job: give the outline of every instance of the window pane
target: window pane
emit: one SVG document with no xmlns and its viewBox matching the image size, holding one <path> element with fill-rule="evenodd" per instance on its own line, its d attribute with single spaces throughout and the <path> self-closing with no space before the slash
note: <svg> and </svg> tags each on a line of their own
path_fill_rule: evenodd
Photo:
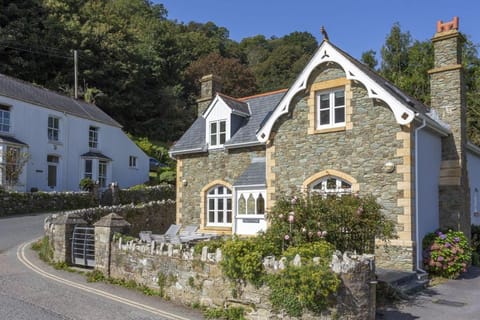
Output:
<svg viewBox="0 0 480 320">
<path fill-rule="evenodd" d="M 247 201 L 247 214 L 255 214 L 255 200 L 252 194 L 250 194 Z"/>
<path fill-rule="evenodd" d="M 211 211 L 215 209 L 214 203 L 215 205 L 215 200 L 213 199 L 209 199 L 209 203 L 208 210 L 209 210 Z"/>
<path fill-rule="evenodd" d="M 210 125 L 210 133 L 213 134 L 217 132 L 217 124 L 216 122 L 212 122 Z"/>
<path fill-rule="evenodd" d="M 336 188 L 337 179 L 333 178 L 328 178 L 327 180 L 327 184 L 326 188 L 330 190 L 335 190 Z"/>
<path fill-rule="evenodd" d="M 238 214 L 241 215 L 245 214 L 246 212 L 246 201 L 242 193 L 238 201 Z"/>
<path fill-rule="evenodd" d="M 217 138 L 216 134 L 212 134 L 210 137 L 210 144 L 213 145 L 217 145 Z"/>
<path fill-rule="evenodd" d="M 226 135 L 225 133 L 221 133 L 220 135 L 220 139 L 219 144 L 224 144 L 226 139 Z"/>
<path fill-rule="evenodd" d="M 344 107 L 340 107 L 335 109 L 335 123 L 341 123 L 345 122 L 345 109 Z"/>
<path fill-rule="evenodd" d="M 231 211 L 227 211 L 227 221 L 225 222 L 229 223 L 232 223 L 232 213 Z"/>
<path fill-rule="evenodd" d="M 226 132 L 226 121 L 220 121 L 220 132 Z"/>
<path fill-rule="evenodd" d="M 224 221 L 224 212 L 222 211 L 218 211 L 217 218 L 217 222 L 219 223 L 223 223 Z"/>
<path fill-rule="evenodd" d="M 211 223 L 215 223 L 215 215 L 214 211 L 209 211 L 209 215 L 208 222 Z"/>
<path fill-rule="evenodd" d="M 231 211 L 232 209 L 232 202 L 231 198 L 227 198 L 226 201 L 227 199 L 227 211 Z"/>
<path fill-rule="evenodd" d="M 88 172 L 92 172 L 92 160 L 86 160 L 85 163 L 85 171 Z"/>
<path fill-rule="evenodd" d="M 329 98 L 329 94 L 321 94 L 320 97 L 320 106 L 319 104 L 320 109 L 328 109 L 330 106 Z"/>
<path fill-rule="evenodd" d="M 330 123 L 330 110 L 328 109 L 324 110 L 321 110 L 320 113 L 320 125 L 325 125 Z"/>
<path fill-rule="evenodd" d="M 210 195 L 214 195 L 215 194 L 215 190 L 217 189 L 211 189 L 209 192 Z"/>
<path fill-rule="evenodd" d="M 341 91 L 337 91 L 334 93 L 335 97 L 335 106 L 343 106 L 345 103 L 344 95 L 344 91 L 343 90 Z"/>
<path fill-rule="evenodd" d="M 224 199 L 218 199 L 217 206 L 217 210 L 219 211 L 223 211 L 224 207 Z"/>
<path fill-rule="evenodd" d="M 257 199 L 257 214 L 264 214 L 265 212 L 265 201 L 262 195 L 263 194 L 259 194 L 259 195 Z"/>
</svg>

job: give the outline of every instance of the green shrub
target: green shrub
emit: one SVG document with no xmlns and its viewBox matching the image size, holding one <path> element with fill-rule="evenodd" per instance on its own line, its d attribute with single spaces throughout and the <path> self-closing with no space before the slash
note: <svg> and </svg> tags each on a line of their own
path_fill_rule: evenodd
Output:
<svg viewBox="0 0 480 320">
<path fill-rule="evenodd" d="M 258 248 L 257 243 L 255 238 L 243 239 L 234 238 L 227 240 L 223 246 L 223 258 L 221 262 L 221 266 L 224 273 L 228 278 L 234 281 L 248 281 L 253 284 L 258 285 L 262 284 L 262 278 L 265 272 L 262 262 L 263 255 Z"/>
<path fill-rule="evenodd" d="M 84 178 L 80 180 L 79 186 L 81 190 L 90 192 L 93 191 L 94 185 L 95 184 L 93 180 L 89 178 Z"/>
<path fill-rule="evenodd" d="M 326 309 L 331 302 L 331 299 L 337 290 L 340 281 L 330 268 L 331 257 L 335 247 L 324 241 L 323 242 L 309 243 L 304 244 L 298 247 L 291 247 L 283 253 L 289 262 L 298 254 L 302 257 L 301 266 L 295 266 L 291 263 L 287 264 L 286 268 L 277 273 L 268 276 L 268 284 L 271 290 L 270 299 L 275 310 L 285 310 L 289 316 L 300 316 L 306 310 L 318 313 Z M 319 261 L 316 265 L 312 260 L 313 257 L 320 257 Z"/>
<path fill-rule="evenodd" d="M 429 271 L 431 274 L 447 278 L 457 278 L 462 272 L 466 272 L 467 265 L 471 259 L 471 249 L 465 236 L 462 232 L 449 230 L 445 232 L 439 231 L 427 234 L 423 240 L 423 247 L 424 251 L 423 255 L 423 259 L 425 270 Z"/>
<path fill-rule="evenodd" d="M 381 207 L 372 196 L 360 197 L 353 195 L 323 197 L 315 193 L 301 197 L 285 198 L 278 200 L 268 217 L 270 226 L 266 233 L 266 237 L 274 243 L 276 248 L 282 250 L 289 247 L 311 242 L 320 241 L 324 239 L 334 244 L 336 248 L 342 251 L 373 252 L 374 238 L 388 239 L 394 237 L 394 224 L 381 211 Z"/>
<path fill-rule="evenodd" d="M 204 310 L 204 315 L 206 319 L 215 319 L 236 320 L 243 320 L 245 319 L 244 315 L 245 311 L 243 308 L 239 307 L 229 307 L 227 308 L 208 308 Z"/>
</svg>

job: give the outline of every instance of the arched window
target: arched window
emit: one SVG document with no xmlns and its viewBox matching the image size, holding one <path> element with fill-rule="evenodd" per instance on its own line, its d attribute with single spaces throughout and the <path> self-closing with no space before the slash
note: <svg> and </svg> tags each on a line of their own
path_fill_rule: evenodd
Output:
<svg viewBox="0 0 480 320">
<path fill-rule="evenodd" d="M 338 195 L 351 194 L 352 190 L 352 185 L 348 182 L 337 177 L 333 176 L 329 176 L 322 178 L 313 182 L 310 186 L 311 191 L 314 192 L 326 195 Z"/>
<path fill-rule="evenodd" d="M 221 185 L 217 185 L 208 190 L 207 195 L 207 226 L 230 226 L 232 222 L 232 193 L 230 189 Z"/>
</svg>

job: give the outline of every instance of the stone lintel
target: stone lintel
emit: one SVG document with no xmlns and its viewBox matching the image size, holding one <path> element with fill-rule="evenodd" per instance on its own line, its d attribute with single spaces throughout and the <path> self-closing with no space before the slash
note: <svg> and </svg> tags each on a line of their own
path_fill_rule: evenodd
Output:
<svg viewBox="0 0 480 320">
<path fill-rule="evenodd" d="M 375 245 L 379 246 L 381 245 L 394 246 L 407 247 L 411 247 L 415 245 L 415 242 L 410 240 L 396 239 L 391 239 L 386 241 L 379 239 L 375 239 Z"/>
</svg>

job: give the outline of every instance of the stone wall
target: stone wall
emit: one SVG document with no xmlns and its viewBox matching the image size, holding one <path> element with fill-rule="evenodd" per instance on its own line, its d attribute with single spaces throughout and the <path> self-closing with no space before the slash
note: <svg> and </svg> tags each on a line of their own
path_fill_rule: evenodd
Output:
<svg viewBox="0 0 480 320">
<path fill-rule="evenodd" d="M 193 249 L 187 249 L 169 244 L 143 244 L 133 241 L 122 243 L 120 239 L 112 243 L 110 266 L 109 273 L 111 277 L 134 281 L 157 290 L 162 290 L 165 295 L 173 301 L 189 305 L 198 304 L 209 307 L 218 308 L 233 306 L 237 307 L 241 306 L 247 310 L 247 319 L 295 319 L 273 312 L 269 298 L 269 289 L 265 286 L 258 288 L 248 284 L 233 293 L 231 284 L 222 273 L 219 263 L 222 257 L 221 249 L 213 253 L 207 253 L 208 247 L 204 247 L 201 257 L 193 254 Z M 336 304 L 320 317 L 322 319 L 374 319 L 375 311 L 375 280 L 373 256 L 364 255 L 360 256 L 347 254 L 335 253 L 332 262 L 332 270 L 341 278 L 341 283 L 336 299 Z M 264 262 L 268 273 L 284 267 L 281 260 L 271 260 Z M 320 318 L 306 312 L 301 319 L 318 319 Z"/>
<path fill-rule="evenodd" d="M 29 213 L 42 212 L 48 212 L 90 207 L 94 206 L 98 203 L 90 193 L 84 192 L 42 192 L 26 193 L 14 192 L 0 191 L 0 197 L 1 201 L 0 208 L 0 216 Z"/>
<path fill-rule="evenodd" d="M 322 172 L 328 174 L 329 170 L 343 174 L 339 178 L 350 177 L 354 181 L 353 189 L 361 194 L 372 194 L 382 206 L 385 214 L 396 223 L 398 233 L 406 240 L 401 244 L 407 246 L 406 253 L 411 252 L 412 243 L 411 218 L 405 219 L 403 215 L 411 215 L 411 195 L 406 200 L 398 201 L 406 196 L 401 188 L 406 184 L 411 185 L 411 147 L 409 143 L 405 144 L 402 133 L 405 129 L 396 123 L 393 113 L 386 105 L 368 97 L 366 89 L 359 83 L 351 82 L 346 89 L 347 119 L 346 127 L 332 132 L 316 132 L 310 128 L 311 122 L 312 106 L 309 107 L 309 93 L 300 96 L 288 115 L 281 117 L 274 128 L 271 141 L 273 150 L 271 157 L 275 160 L 274 166 L 267 168 L 267 178 L 273 185 L 270 191 L 269 199 L 275 200 L 275 196 L 299 193 L 308 179 Z M 334 83 L 336 79 L 346 78 L 343 71 L 339 66 L 331 65 L 329 67 L 321 66 L 315 75 L 314 83 L 329 82 Z M 387 174 L 383 169 L 386 162 L 393 162 L 397 168 L 403 167 L 401 173 L 399 169 Z M 377 263 L 384 266 L 399 267 L 391 264 L 382 264 L 387 261 L 380 254 L 377 258 Z M 402 268 L 412 270 L 414 258 L 410 256 L 410 264 L 402 264 Z M 406 137 L 410 142 L 409 130 L 406 130 Z M 275 179 L 268 179 L 271 175 Z"/>
<path fill-rule="evenodd" d="M 259 147 L 255 148 L 245 148 L 240 151 L 236 150 L 214 150 L 203 156 L 195 155 L 187 156 L 183 156 L 177 160 L 177 199 L 178 203 L 177 210 L 177 223 L 184 224 L 195 224 L 203 226 L 202 204 L 204 200 L 201 190 L 214 181 L 219 181 L 231 187 L 234 182 L 246 169 L 250 164 L 253 157 L 265 157 L 265 152 L 264 147 Z M 231 233 L 231 228 L 224 230 L 214 230 L 227 233 Z"/>
<path fill-rule="evenodd" d="M 69 211 L 53 214 L 45 219 L 45 228 L 46 232 L 51 238 L 58 237 L 55 233 L 64 232 L 58 229 L 59 222 L 67 217 L 74 216 L 82 219 L 86 225 L 91 225 L 102 217 L 112 212 L 115 212 L 129 221 L 131 225 L 127 235 L 138 237 L 139 231 L 148 230 L 154 233 L 161 234 L 165 232 L 171 224 L 175 223 L 175 201 L 171 200 L 164 200 L 160 201 L 154 201 L 147 203 L 135 205 L 134 204 L 114 206 L 108 206 L 88 208 Z"/>
</svg>

